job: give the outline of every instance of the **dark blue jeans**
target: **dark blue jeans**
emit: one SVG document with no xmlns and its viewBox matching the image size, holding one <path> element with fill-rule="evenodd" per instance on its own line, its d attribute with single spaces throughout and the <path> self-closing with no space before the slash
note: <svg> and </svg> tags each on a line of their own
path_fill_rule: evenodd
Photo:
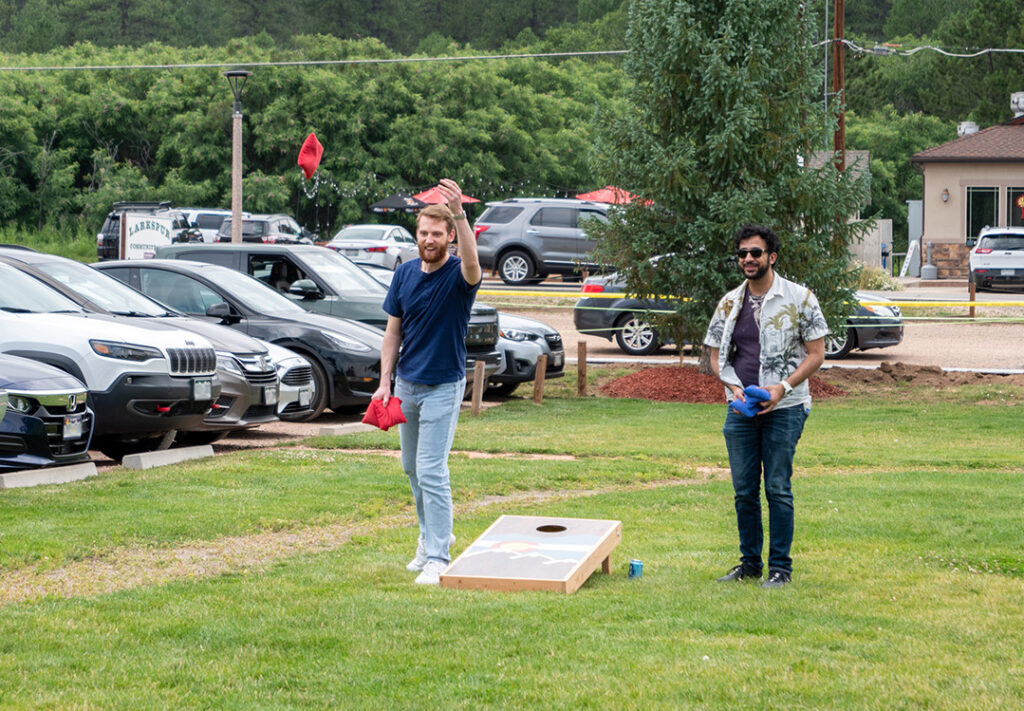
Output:
<svg viewBox="0 0 1024 711">
<path fill-rule="evenodd" d="M 723 431 L 726 441 L 733 484 L 742 563 L 751 568 L 762 570 L 763 530 L 761 508 L 760 483 L 763 475 L 769 512 L 769 569 L 792 573 L 790 552 L 794 527 L 794 512 L 791 482 L 793 457 L 809 411 L 803 405 L 774 410 L 767 414 L 750 418 L 729 409 Z"/>
</svg>

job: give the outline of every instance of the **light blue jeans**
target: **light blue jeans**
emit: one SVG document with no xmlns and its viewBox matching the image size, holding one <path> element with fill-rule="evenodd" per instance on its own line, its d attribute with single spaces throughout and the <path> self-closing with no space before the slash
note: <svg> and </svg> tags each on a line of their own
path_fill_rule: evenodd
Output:
<svg viewBox="0 0 1024 711">
<path fill-rule="evenodd" d="M 407 422 L 399 425 L 402 466 L 409 478 L 416 507 L 420 531 L 427 560 L 450 562 L 449 541 L 452 530 L 452 500 L 449 476 L 448 459 L 466 386 L 465 378 L 455 382 L 432 385 L 420 385 L 397 378 L 394 393 L 402 402 L 402 410 Z"/>
</svg>

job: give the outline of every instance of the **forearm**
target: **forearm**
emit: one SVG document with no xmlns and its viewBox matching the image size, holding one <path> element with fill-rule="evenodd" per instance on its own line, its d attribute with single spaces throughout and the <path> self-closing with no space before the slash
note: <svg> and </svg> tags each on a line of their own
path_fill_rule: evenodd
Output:
<svg viewBox="0 0 1024 711">
<path fill-rule="evenodd" d="M 793 373 L 784 379 L 794 388 L 808 379 L 820 368 L 824 361 L 824 343 L 823 338 L 815 341 L 806 343 L 807 355 L 801 362 Z"/>
<path fill-rule="evenodd" d="M 467 283 L 474 284 L 478 282 L 482 276 L 475 236 L 469 224 L 468 217 L 455 220 L 457 239 L 457 253 L 462 263 L 463 274 L 466 279 Z"/>
</svg>

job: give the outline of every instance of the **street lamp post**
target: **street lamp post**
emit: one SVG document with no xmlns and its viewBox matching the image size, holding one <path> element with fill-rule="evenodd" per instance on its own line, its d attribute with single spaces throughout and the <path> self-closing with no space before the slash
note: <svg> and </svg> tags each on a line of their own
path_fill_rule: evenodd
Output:
<svg viewBox="0 0 1024 711">
<path fill-rule="evenodd" d="M 241 95 L 246 81 L 252 74 L 249 70 L 236 69 L 223 72 L 232 90 L 234 98 L 233 115 L 232 158 L 232 214 L 231 243 L 241 243 L 242 239 L 242 124 Z"/>
</svg>

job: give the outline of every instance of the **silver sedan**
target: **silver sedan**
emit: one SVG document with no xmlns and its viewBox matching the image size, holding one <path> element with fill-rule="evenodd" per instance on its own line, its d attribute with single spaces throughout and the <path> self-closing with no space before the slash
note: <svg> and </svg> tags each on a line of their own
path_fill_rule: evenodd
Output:
<svg viewBox="0 0 1024 711">
<path fill-rule="evenodd" d="M 393 270 L 400 264 L 418 257 L 418 249 L 415 237 L 403 227 L 395 225 L 363 224 L 347 226 L 340 230 L 326 246 L 337 251 L 356 263 L 377 265 Z"/>
</svg>

